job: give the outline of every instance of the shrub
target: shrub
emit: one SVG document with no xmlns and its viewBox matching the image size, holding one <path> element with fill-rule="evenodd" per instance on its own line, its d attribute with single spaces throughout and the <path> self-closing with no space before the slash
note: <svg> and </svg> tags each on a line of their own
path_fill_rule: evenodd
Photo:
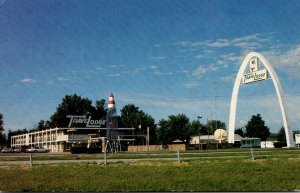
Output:
<svg viewBox="0 0 300 193">
<path fill-rule="evenodd" d="M 87 153 L 87 147 L 71 147 L 71 152 L 72 154 Z"/>
<path fill-rule="evenodd" d="M 287 143 L 283 142 L 274 142 L 274 147 L 277 148 L 281 148 L 287 146 Z"/>
<path fill-rule="evenodd" d="M 102 151 L 102 149 L 100 148 L 92 147 L 94 148 L 80 147 L 73 147 L 71 148 L 71 152 L 72 154 L 87 153 L 91 154 L 94 153 L 101 153 Z"/>
</svg>

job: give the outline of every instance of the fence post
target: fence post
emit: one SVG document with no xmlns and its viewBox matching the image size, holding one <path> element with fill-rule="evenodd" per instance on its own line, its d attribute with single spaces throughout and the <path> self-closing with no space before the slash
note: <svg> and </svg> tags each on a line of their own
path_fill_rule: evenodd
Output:
<svg viewBox="0 0 300 193">
<path fill-rule="evenodd" d="M 251 148 L 251 155 L 253 162 L 255 159 L 255 157 L 253 148 Z"/>
<path fill-rule="evenodd" d="M 107 150 L 108 142 L 110 141 L 107 141 L 105 146 L 104 157 L 104 164 L 107 164 Z"/>
<path fill-rule="evenodd" d="M 178 149 L 177 151 L 177 157 L 179 163 L 180 161 L 180 154 Z"/>
<path fill-rule="evenodd" d="M 106 151 L 105 149 L 104 154 L 104 164 L 107 164 Z"/>
<path fill-rule="evenodd" d="M 30 161 L 29 164 L 31 168 L 32 166 L 32 153 L 30 153 L 29 160 Z"/>
</svg>

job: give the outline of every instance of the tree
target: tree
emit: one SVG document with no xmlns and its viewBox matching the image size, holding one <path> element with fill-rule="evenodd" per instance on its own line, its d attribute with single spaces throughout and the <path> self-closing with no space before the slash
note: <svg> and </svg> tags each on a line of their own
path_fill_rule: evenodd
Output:
<svg viewBox="0 0 300 193">
<path fill-rule="evenodd" d="M 271 133 L 270 132 L 268 127 L 266 126 L 265 125 L 265 121 L 261 118 L 260 114 L 256 114 L 258 115 L 252 115 L 252 117 L 250 121 L 249 120 L 247 124 L 245 127 L 246 131 L 245 132 L 245 136 L 250 137 L 254 137 L 261 138 L 262 141 L 265 141 Z"/>
<path fill-rule="evenodd" d="M 63 99 L 61 104 L 59 104 L 56 111 L 50 118 L 49 126 L 52 127 L 67 127 L 70 120 L 67 116 L 70 115 L 85 115 L 89 113 L 91 114 L 96 111 L 94 106 L 93 108 L 92 103 L 92 101 L 87 98 L 82 98 L 79 96 L 75 94 L 71 95 L 66 95 Z"/>
<path fill-rule="evenodd" d="M 285 142 L 286 144 L 286 140 L 285 129 L 286 128 L 282 127 L 281 128 L 277 134 L 277 140 L 280 142 Z"/>
<path fill-rule="evenodd" d="M 3 116 L 0 112 L 0 133 L 4 131 L 4 130 L 3 123 L 4 125 L 3 120 Z"/>
<path fill-rule="evenodd" d="M 239 129 L 235 129 L 235 134 L 237 134 L 241 136 L 241 137 L 245 137 L 244 129 L 242 128 L 237 128 Z"/>
<path fill-rule="evenodd" d="M 200 121 L 196 120 L 193 120 L 191 124 L 190 123 L 190 128 L 191 134 L 192 136 L 197 135 L 198 137 L 199 133 L 199 129 L 200 130 L 200 134 L 202 135 L 206 135 L 207 134 L 207 130 L 205 126 L 206 125 L 201 124 Z"/>
<path fill-rule="evenodd" d="M 152 143 L 152 144 L 157 142 L 156 132 L 155 128 L 156 128 L 155 120 L 149 115 L 144 112 L 134 105 L 133 104 L 129 104 L 124 106 L 121 110 L 121 121 L 120 126 L 123 127 L 131 128 L 135 128 L 134 134 L 137 135 L 142 135 L 146 136 L 147 134 L 147 129 L 149 126 L 150 143 Z M 145 144 L 145 138 L 140 138 L 136 139 L 135 144 Z"/>
<path fill-rule="evenodd" d="M 191 139 L 192 134 L 196 133 L 195 132 L 190 125 L 189 119 L 188 119 L 186 115 L 182 114 L 177 114 L 179 115 L 170 115 L 167 121 L 163 119 L 159 121 L 159 127 L 157 132 L 158 134 L 159 141 L 164 145 L 170 144 L 173 141 L 177 139 L 183 141 L 188 144 Z"/>
<path fill-rule="evenodd" d="M 138 128 L 141 123 L 141 113 L 139 109 L 139 107 L 137 107 L 133 104 L 127 104 L 129 105 L 125 105 L 120 111 L 121 111 L 121 124 L 123 127 L 134 128 Z"/>
<path fill-rule="evenodd" d="M 47 123 L 43 120 L 40 120 L 38 123 L 38 124 L 35 130 L 40 131 L 47 129 L 46 124 Z"/>
<path fill-rule="evenodd" d="M 205 126 L 207 130 L 207 134 L 209 134 L 213 135 L 215 131 L 215 130 L 219 129 L 223 129 L 226 130 L 226 126 L 225 122 L 223 122 L 219 120 L 209 120 L 206 125 L 207 126 Z"/>
<path fill-rule="evenodd" d="M 6 139 L 6 135 L 2 132 L 4 132 L 4 126 L 3 128 L 4 123 L 3 120 L 3 116 L 0 112 L 0 146 L 3 145 L 5 145 L 7 141 Z"/>
<path fill-rule="evenodd" d="M 172 135 L 172 131 L 167 120 L 163 119 L 160 119 L 158 125 L 160 126 L 157 129 L 157 134 L 159 142 L 160 143 L 164 145 L 168 145 L 172 140 L 171 133 Z"/>
<path fill-rule="evenodd" d="M 100 102 L 98 99 L 95 103 L 95 108 L 92 108 L 92 118 L 98 119 L 102 119 L 101 120 L 106 118 L 107 111 L 106 106 L 105 108 L 106 103 L 105 99 L 101 99 Z"/>
</svg>

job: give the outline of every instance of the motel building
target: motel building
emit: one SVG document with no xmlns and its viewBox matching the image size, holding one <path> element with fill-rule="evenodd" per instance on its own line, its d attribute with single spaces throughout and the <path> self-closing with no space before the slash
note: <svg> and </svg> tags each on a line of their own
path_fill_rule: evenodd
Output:
<svg viewBox="0 0 300 193">
<path fill-rule="evenodd" d="M 70 121 L 68 127 L 60 128 L 52 128 L 40 131 L 30 132 L 28 133 L 11 136 L 11 147 L 19 148 L 26 147 L 35 147 L 37 146 L 47 148 L 51 152 L 66 152 L 71 150 L 71 147 L 77 146 L 88 147 L 104 147 L 106 140 L 106 131 L 105 122 L 100 120 L 92 120 L 91 117 L 73 115 L 69 115 Z M 135 128 L 117 128 L 119 135 L 119 141 L 128 141 L 133 139 L 124 139 L 124 134 L 128 133 L 134 133 Z M 71 125 L 75 123 L 83 123 L 81 127 L 75 127 Z M 99 122 L 101 125 L 100 127 Z"/>
<path fill-rule="evenodd" d="M 68 128 L 54 128 L 23 134 L 11 136 L 11 147 L 17 147 L 15 148 L 26 147 L 34 147 L 38 146 L 46 148 L 51 152 L 66 152 L 70 151 L 72 146 L 93 147 L 97 147 L 101 148 L 105 146 L 105 141 L 106 137 L 96 137 L 100 135 L 105 136 L 106 128 L 88 128 L 84 127 L 80 128 L 72 128 L 66 127 Z M 121 134 L 129 130 L 133 132 L 136 129 L 132 128 L 118 128 L 119 135 L 120 141 L 124 141 L 124 140 L 128 141 L 133 139 L 124 139 Z"/>
<path fill-rule="evenodd" d="M 19 147 L 24 146 L 33 147 L 38 146 L 42 147 L 47 148 L 52 152 L 61 152 L 70 151 L 72 146 L 87 146 L 89 140 L 91 136 L 95 135 L 99 132 L 99 128 L 51 128 L 46 130 L 27 133 L 25 134 L 15 135 L 11 137 L 11 147 Z"/>
</svg>

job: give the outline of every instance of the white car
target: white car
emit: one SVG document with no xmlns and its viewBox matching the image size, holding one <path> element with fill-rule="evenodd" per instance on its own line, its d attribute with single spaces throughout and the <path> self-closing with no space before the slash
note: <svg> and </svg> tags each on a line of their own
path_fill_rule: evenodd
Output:
<svg viewBox="0 0 300 193">
<path fill-rule="evenodd" d="M 5 148 L 0 151 L 3 153 L 12 153 L 14 151 L 10 148 Z"/>
<path fill-rule="evenodd" d="M 12 148 L 12 152 L 17 153 L 21 153 L 21 150 L 18 148 Z"/>
<path fill-rule="evenodd" d="M 43 147 L 33 147 L 28 149 L 25 151 L 32 153 L 45 153 L 49 152 L 49 149 L 47 149 Z"/>
</svg>

